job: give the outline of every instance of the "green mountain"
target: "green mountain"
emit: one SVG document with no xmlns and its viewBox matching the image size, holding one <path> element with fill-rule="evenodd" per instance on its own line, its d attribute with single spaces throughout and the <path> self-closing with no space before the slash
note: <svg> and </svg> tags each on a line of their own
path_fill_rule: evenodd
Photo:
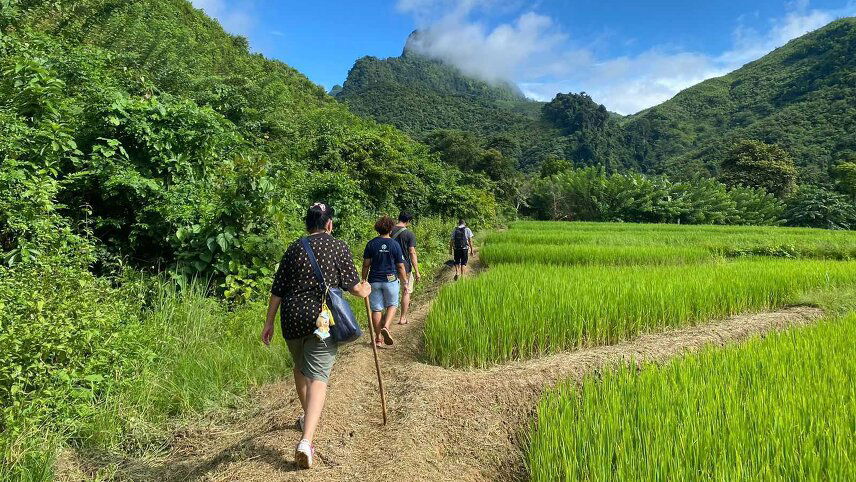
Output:
<svg viewBox="0 0 856 482">
<path fill-rule="evenodd" d="M 177 263 L 190 274 L 229 279 L 227 288 L 254 290 L 281 253 L 283 241 L 301 232 L 301 212 L 310 201 L 325 200 L 339 210 L 337 234 L 355 240 L 377 212 L 396 212 L 403 207 L 422 215 L 467 216 L 475 221 L 492 219 L 497 210 L 490 183 L 445 164 L 435 154 L 400 131 L 355 115 L 290 66 L 249 52 L 247 39 L 230 35 L 186 0 L 79 0 L 41 1 L 5 0 L 0 11 L 0 153 L 8 182 L 28 175 L 40 182 L 56 182 L 56 192 L 43 202 L 57 203 L 48 211 L 60 214 L 63 225 L 85 227 L 107 259 L 128 259 L 132 264 L 169 266 Z M 9 219 L 6 210 L 0 218 L 0 253 L 19 252 L 31 239 L 30 219 Z M 24 213 L 21 198 L 11 197 L 8 213 Z M 15 183 L 4 194 L 31 192 Z"/>
<path fill-rule="evenodd" d="M 856 151 L 856 18 L 845 18 L 793 40 L 760 59 L 722 77 L 710 79 L 683 91 L 664 103 L 627 118 L 623 126 L 637 157 L 653 170 L 676 175 L 685 175 L 698 172 L 715 173 L 724 153 L 735 140 L 744 138 L 779 144 L 794 158 L 805 181 L 825 182 L 834 163 L 848 152 Z"/>
<path fill-rule="evenodd" d="M 338 96 L 356 112 L 398 127 L 421 139 L 434 129 L 458 129 L 486 138 L 499 133 L 508 134 L 523 147 L 519 160 L 523 166 L 557 157 L 567 159 L 578 165 L 603 165 L 609 170 L 633 169 L 645 172 L 661 173 L 680 178 L 716 174 L 724 154 L 737 139 L 752 139 L 780 145 L 796 160 L 802 180 L 812 183 L 827 183 L 832 166 L 856 148 L 856 18 L 841 19 L 806 35 L 725 76 L 711 79 L 685 90 L 667 102 L 629 117 L 610 115 L 587 96 L 562 94 L 548 104 L 525 100 L 509 86 L 495 86 L 469 77 L 441 61 L 423 58 L 406 50 L 401 57 L 382 60 L 366 57 L 356 63 Z"/>
<path fill-rule="evenodd" d="M 382 123 L 393 125 L 419 139 L 424 139 L 430 132 L 441 129 L 455 129 L 475 134 L 487 141 L 498 136 L 511 138 L 521 152 L 517 157 L 527 159 L 537 156 L 532 150 L 542 149 L 558 136 L 558 132 L 547 122 L 542 121 L 540 111 L 543 103 L 527 99 L 515 85 L 505 82 L 491 83 L 465 75 L 460 70 L 441 61 L 418 54 L 410 47 L 413 37 L 419 33 L 413 32 L 400 57 L 381 59 L 368 56 L 356 61 L 341 89 L 337 89 L 336 98 L 346 103 L 354 113 L 372 118 Z"/>
</svg>

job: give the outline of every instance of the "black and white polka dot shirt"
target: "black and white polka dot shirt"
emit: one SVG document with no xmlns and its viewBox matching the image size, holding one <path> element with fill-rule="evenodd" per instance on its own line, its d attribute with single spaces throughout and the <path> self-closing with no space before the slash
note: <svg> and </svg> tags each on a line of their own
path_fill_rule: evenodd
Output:
<svg viewBox="0 0 856 482">
<path fill-rule="evenodd" d="M 282 332 L 285 339 L 295 339 L 310 335 L 315 329 L 316 319 L 320 312 L 323 296 L 306 253 L 299 239 L 289 246 L 280 263 L 273 282 L 271 293 L 282 298 L 281 313 L 281 322 Z M 320 266 L 326 283 L 330 286 L 337 286 L 345 290 L 353 288 L 360 280 L 354 262 L 353 255 L 347 244 L 326 233 L 322 233 L 309 236 L 309 242 Z"/>
</svg>

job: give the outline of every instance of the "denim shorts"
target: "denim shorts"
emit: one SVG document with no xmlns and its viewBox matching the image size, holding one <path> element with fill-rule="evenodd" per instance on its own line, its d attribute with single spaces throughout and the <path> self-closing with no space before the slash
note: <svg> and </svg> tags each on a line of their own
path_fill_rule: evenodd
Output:
<svg viewBox="0 0 856 482">
<path fill-rule="evenodd" d="M 369 298 L 372 312 L 380 312 L 389 307 L 397 307 L 400 287 L 398 280 L 390 282 L 370 282 L 372 291 Z"/>
</svg>

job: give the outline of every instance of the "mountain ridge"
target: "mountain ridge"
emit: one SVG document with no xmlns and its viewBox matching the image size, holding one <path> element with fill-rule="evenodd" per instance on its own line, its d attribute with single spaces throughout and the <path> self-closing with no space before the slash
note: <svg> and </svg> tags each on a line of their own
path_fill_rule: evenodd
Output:
<svg viewBox="0 0 856 482">
<path fill-rule="evenodd" d="M 723 76 L 707 79 L 676 94 L 673 98 L 629 116 L 610 115 L 603 124 L 584 131 L 568 132 L 545 118 L 543 111 L 550 104 L 529 100 L 510 105 L 498 101 L 497 87 L 468 75 L 442 61 L 423 57 L 410 47 L 416 32 L 409 37 L 402 56 L 385 59 L 363 58 L 356 62 L 337 98 L 349 105 L 354 112 L 399 127 L 420 140 L 435 129 L 457 129 L 486 137 L 498 132 L 515 136 L 528 154 L 518 159 L 523 167 L 561 156 L 579 165 L 601 164 L 609 169 L 635 169 L 645 172 L 663 173 L 680 178 L 718 174 L 718 164 L 731 144 L 744 137 L 779 144 L 796 159 L 802 178 L 811 183 L 829 183 L 829 172 L 842 152 L 855 151 L 856 85 L 856 18 L 842 18 L 804 35 Z M 456 84 L 472 83 L 480 88 L 468 90 L 469 97 L 460 95 L 442 81 L 452 78 Z M 386 73 L 383 81 L 369 86 L 359 78 L 365 70 Z M 425 75 L 435 80 L 439 87 L 418 80 Z M 575 100 L 584 108 L 591 110 L 586 99 Z"/>
</svg>

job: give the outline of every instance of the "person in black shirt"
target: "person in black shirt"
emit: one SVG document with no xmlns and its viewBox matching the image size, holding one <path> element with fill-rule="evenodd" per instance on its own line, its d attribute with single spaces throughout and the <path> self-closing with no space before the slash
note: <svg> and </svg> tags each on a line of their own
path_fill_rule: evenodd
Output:
<svg viewBox="0 0 856 482">
<path fill-rule="evenodd" d="M 472 242 L 473 234 L 463 219 L 459 219 L 457 227 L 452 231 L 449 249 L 450 255 L 453 255 L 454 259 L 455 272 L 454 279 L 456 281 L 465 274 L 467 264 L 470 255 L 474 254 L 474 251 Z"/>
<path fill-rule="evenodd" d="M 392 346 L 393 340 L 389 331 L 389 327 L 397 309 L 400 285 L 399 280 L 407 280 L 404 262 L 404 257 L 398 242 L 390 238 L 390 234 L 395 222 L 388 216 L 382 216 L 375 224 L 375 229 L 380 235 L 367 243 L 363 258 L 362 279 L 367 280 L 371 285 L 372 290 L 369 298 L 372 312 L 372 321 L 375 327 L 376 335 L 375 344 L 382 347 L 381 342 Z"/>
<path fill-rule="evenodd" d="M 303 411 L 297 422 L 304 435 L 295 450 L 295 460 L 302 469 L 311 467 L 314 454 L 312 442 L 326 398 L 327 384 L 337 351 L 336 343 L 330 339 L 322 341 L 314 334 L 324 295 L 314 274 L 306 252 L 298 239 L 289 246 L 280 263 L 273 282 L 266 320 L 262 334 L 262 341 L 269 346 L 274 332 L 274 323 L 277 311 L 281 311 L 281 329 L 294 362 L 294 373 L 295 386 Z M 331 235 L 333 228 L 333 209 L 321 203 L 317 203 L 309 208 L 305 220 L 309 243 L 316 257 L 327 285 L 340 287 L 355 296 L 366 298 L 371 292 L 370 284 L 359 280 L 351 251 L 347 245 Z"/>
<path fill-rule="evenodd" d="M 399 215 L 398 222 L 391 232 L 391 237 L 397 241 L 402 249 L 404 255 L 406 272 L 408 276 L 401 288 L 401 305 L 400 316 L 398 324 L 402 325 L 408 323 L 408 317 L 411 299 L 415 283 L 419 282 L 421 279 L 416 248 L 416 236 L 409 228 L 411 222 L 413 217 L 410 213 L 402 211 Z"/>
</svg>

